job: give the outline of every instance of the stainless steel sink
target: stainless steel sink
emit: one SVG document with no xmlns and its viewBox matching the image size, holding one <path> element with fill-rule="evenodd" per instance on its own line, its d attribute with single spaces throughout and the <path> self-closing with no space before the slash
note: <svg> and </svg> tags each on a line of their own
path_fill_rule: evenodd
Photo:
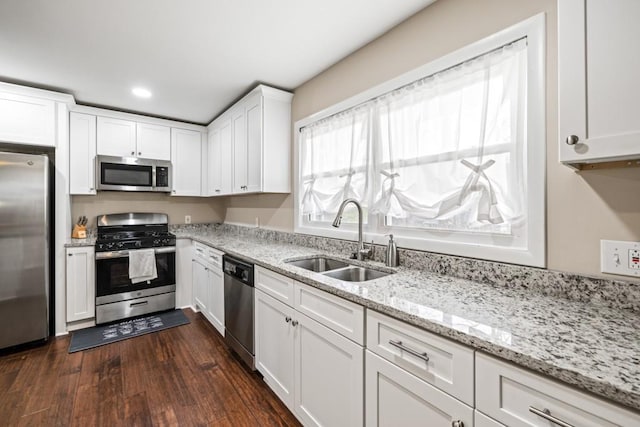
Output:
<svg viewBox="0 0 640 427">
<path fill-rule="evenodd" d="M 318 272 L 324 272 L 338 269 L 343 268 L 350 265 L 346 263 L 341 261 L 323 257 L 314 257 L 310 258 L 292 261 L 286 261 L 286 263 L 295 266 L 311 271 Z"/>
<path fill-rule="evenodd" d="M 352 266 L 348 266 L 350 267 L 323 273 L 325 276 L 332 277 L 340 280 L 354 282 L 361 282 L 384 277 L 393 273 L 373 269 L 364 267 Z"/>
</svg>

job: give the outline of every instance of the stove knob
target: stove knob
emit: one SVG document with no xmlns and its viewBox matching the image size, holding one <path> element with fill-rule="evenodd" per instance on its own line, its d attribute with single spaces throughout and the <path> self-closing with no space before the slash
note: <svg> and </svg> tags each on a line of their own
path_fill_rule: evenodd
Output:
<svg viewBox="0 0 640 427">
<path fill-rule="evenodd" d="M 123 248 L 125 246 L 124 242 L 118 242 L 117 244 L 117 248 Z"/>
<path fill-rule="evenodd" d="M 140 247 L 142 246 L 142 242 L 138 241 L 136 241 L 135 244 L 136 247 Z"/>
<path fill-rule="evenodd" d="M 153 245 L 156 246 L 160 244 L 161 240 L 160 239 L 156 239 L 153 241 Z"/>
</svg>

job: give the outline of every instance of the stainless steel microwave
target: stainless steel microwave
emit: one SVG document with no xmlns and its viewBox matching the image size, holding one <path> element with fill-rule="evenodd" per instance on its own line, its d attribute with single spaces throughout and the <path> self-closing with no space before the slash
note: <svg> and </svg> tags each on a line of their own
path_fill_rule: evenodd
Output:
<svg viewBox="0 0 640 427">
<path fill-rule="evenodd" d="M 171 179 L 171 162 L 167 161 L 129 157 L 122 157 L 102 156 L 96 156 L 96 190 L 127 191 L 164 192 L 170 192 L 172 184 Z"/>
</svg>

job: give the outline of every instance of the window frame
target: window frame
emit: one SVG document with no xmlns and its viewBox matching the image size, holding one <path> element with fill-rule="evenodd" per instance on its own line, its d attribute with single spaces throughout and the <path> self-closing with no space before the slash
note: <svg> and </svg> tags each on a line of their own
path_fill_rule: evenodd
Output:
<svg viewBox="0 0 640 427">
<path fill-rule="evenodd" d="M 383 215 L 369 215 L 363 240 L 383 245 L 388 241 L 386 234 L 393 233 L 399 247 L 538 267 L 546 267 L 546 201 L 545 197 L 546 175 L 546 83 L 545 14 L 541 13 L 428 63 L 309 116 L 294 122 L 294 232 L 348 240 L 357 240 L 356 225 L 346 224 L 337 229 L 328 224 L 304 221 L 300 212 L 300 189 L 302 184 L 300 174 L 300 130 L 310 124 L 351 108 L 422 78 L 466 61 L 522 38 L 527 37 L 527 90 L 526 169 L 527 203 L 526 244 L 520 240 L 496 234 L 475 235 L 473 240 L 462 241 L 461 236 L 466 232 L 435 232 L 431 230 L 419 230 L 404 227 L 400 230 L 385 226 Z M 431 236 L 440 233 L 440 238 Z"/>
</svg>

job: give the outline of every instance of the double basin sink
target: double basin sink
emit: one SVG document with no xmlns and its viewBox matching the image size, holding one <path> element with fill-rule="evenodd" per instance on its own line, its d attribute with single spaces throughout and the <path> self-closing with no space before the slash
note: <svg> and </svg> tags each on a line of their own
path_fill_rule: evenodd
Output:
<svg viewBox="0 0 640 427">
<path fill-rule="evenodd" d="M 389 275 L 393 273 L 370 268 L 353 265 L 342 261 L 320 256 L 297 260 L 285 261 L 287 264 L 295 266 L 343 281 L 356 282 L 360 282 L 372 280 Z"/>
</svg>

